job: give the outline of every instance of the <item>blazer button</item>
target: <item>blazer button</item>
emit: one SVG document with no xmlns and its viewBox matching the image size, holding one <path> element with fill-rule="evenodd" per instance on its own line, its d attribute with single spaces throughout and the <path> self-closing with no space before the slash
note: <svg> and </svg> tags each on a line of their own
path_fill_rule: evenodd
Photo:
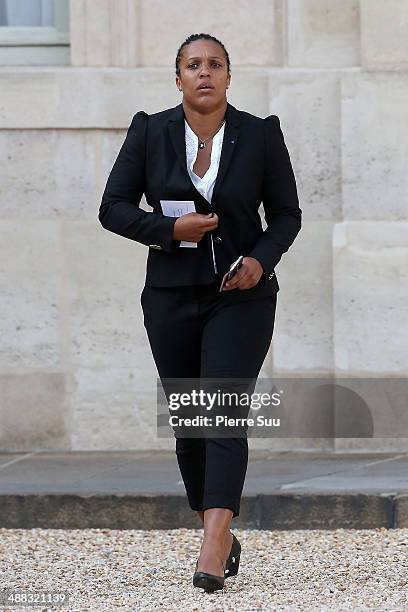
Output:
<svg viewBox="0 0 408 612">
<path fill-rule="evenodd" d="M 221 244 L 222 242 L 222 238 L 220 236 L 216 236 L 215 238 L 214 236 L 214 242 L 217 244 Z"/>
</svg>

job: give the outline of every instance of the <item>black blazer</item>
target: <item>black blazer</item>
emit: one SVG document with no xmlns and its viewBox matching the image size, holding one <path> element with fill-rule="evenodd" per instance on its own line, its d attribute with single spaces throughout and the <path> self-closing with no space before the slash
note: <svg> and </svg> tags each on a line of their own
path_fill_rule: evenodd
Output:
<svg viewBox="0 0 408 612">
<path fill-rule="evenodd" d="M 227 104 L 226 119 L 219 168 L 210 204 L 195 188 L 188 173 L 186 160 L 184 110 L 181 102 L 178 106 L 149 115 L 142 110 L 135 114 L 106 184 L 99 211 L 99 221 L 105 229 L 145 245 L 149 247 L 145 282 L 146 286 L 163 287 L 211 283 L 215 278 L 210 236 L 212 234 L 218 273 L 222 276 L 240 255 L 250 256 L 259 260 L 265 272 L 256 286 L 246 290 L 236 289 L 221 293 L 225 299 L 237 301 L 273 295 L 280 289 L 274 271 L 283 253 L 289 249 L 302 225 L 295 178 L 278 117 L 271 115 L 263 119 Z M 180 247 L 180 241 L 173 240 L 173 229 L 176 219 L 162 215 L 160 202 L 162 200 L 194 200 L 197 213 L 207 214 L 214 210 L 219 218 L 218 228 L 206 233 L 195 249 Z M 262 201 L 264 206 L 267 229 L 263 230 L 258 210 Z M 144 193 L 147 203 L 153 210 L 148 212 L 138 207 Z"/>
</svg>

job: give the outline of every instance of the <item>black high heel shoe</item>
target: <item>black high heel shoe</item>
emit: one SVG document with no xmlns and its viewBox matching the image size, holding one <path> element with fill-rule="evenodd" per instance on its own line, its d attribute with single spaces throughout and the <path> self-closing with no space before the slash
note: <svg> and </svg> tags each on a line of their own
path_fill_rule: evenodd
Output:
<svg viewBox="0 0 408 612">
<path fill-rule="evenodd" d="M 208 573 L 207 572 L 197 571 L 198 559 L 195 566 L 196 570 L 193 577 L 193 585 L 204 589 L 208 593 L 218 590 L 222 589 L 224 587 L 225 575 L 226 567 L 222 561 L 221 562 L 224 573 L 224 576 L 219 576 Z"/>
<path fill-rule="evenodd" d="M 237 575 L 239 567 L 241 548 L 241 544 L 233 533 L 233 540 L 230 553 L 225 564 L 221 561 L 224 572 L 224 577 L 211 574 L 205 572 L 197 571 L 198 559 L 196 562 L 196 570 L 193 577 L 193 586 L 204 588 L 206 592 L 211 592 L 222 589 L 224 586 L 225 578 Z"/>
<path fill-rule="evenodd" d="M 241 550 L 241 545 L 240 543 L 233 533 L 233 541 L 230 553 L 226 561 L 225 578 L 237 575 L 239 567 L 240 558 Z"/>
</svg>

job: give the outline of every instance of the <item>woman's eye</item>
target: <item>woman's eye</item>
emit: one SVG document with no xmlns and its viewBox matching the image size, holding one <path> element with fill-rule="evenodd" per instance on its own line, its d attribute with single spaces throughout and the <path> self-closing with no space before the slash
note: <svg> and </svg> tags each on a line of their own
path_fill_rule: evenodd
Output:
<svg viewBox="0 0 408 612">
<path fill-rule="evenodd" d="M 216 62 L 215 62 L 211 65 L 220 67 L 222 65 Z M 191 64 L 186 67 L 191 68 L 198 65 L 195 63 L 193 64 Z"/>
</svg>

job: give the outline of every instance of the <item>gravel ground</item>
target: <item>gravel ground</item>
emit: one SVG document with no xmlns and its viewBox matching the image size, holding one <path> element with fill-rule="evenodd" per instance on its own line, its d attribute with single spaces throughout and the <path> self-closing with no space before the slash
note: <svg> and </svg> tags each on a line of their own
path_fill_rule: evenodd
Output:
<svg viewBox="0 0 408 612">
<path fill-rule="evenodd" d="M 91 529 L 87 530 L 14 530 L 0 529 L 0 591 L 6 589 L 38 591 L 67 591 L 70 597 L 70 605 L 53 609 L 80 611 L 145 611 L 159 609 L 188 611 L 349 610 L 408 611 L 408 529 L 346 530 L 309 530 L 289 531 L 233 530 L 243 545 L 239 575 L 226 580 L 224 591 L 208 594 L 192 586 L 192 577 L 203 531 L 186 529 L 159 531 Z M 0 609 L 16 612 L 52 608 L 9 606 Z"/>
</svg>

